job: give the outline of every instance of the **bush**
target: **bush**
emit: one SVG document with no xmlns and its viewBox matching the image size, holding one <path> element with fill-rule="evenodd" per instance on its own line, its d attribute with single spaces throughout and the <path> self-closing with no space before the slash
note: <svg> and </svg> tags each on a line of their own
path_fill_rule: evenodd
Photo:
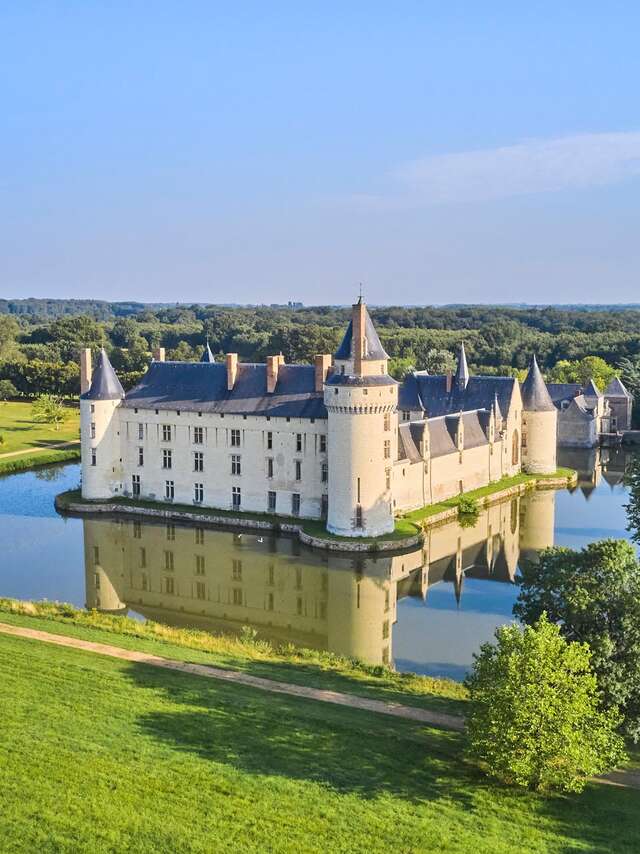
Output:
<svg viewBox="0 0 640 854">
<path fill-rule="evenodd" d="M 543 615 L 535 626 L 503 626 L 496 630 L 496 644 L 484 643 L 475 658 L 473 671 L 464 681 L 470 693 L 470 713 L 467 719 L 468 755 L 482 765 L 488 774 L 505 782 L 540 791 L 582 791 L 588 777 L 608 771 L 625 758 L 624 742 L 616 731 L 621 719 L 616 709 L 601 710 L 595 677 L 591 670 L 589 645 L 565 641 L 558 628 Z"/>
</svg>

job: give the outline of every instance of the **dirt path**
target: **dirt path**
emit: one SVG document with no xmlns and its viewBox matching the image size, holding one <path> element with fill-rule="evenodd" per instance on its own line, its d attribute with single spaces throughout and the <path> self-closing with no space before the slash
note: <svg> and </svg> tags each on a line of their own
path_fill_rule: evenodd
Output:
<svg viewBox="0 0 640 854">
<path fill-rule="evenodd" d="M 42 631 L 0 622 L 0 633 L 44 642 L 128 661 L 224 681 L 265 691 L 344 706 L 419 722 L 461 732 L 464 728 L 464 719 L 460 716 L 452 715 L 380 700 L 366 698 L 339 692 L 271 680 L 217 667 L 168 659 L 155 655 Z M 640 771 L 617 770 L 596 780 L 602 783 L 640 789 Z"/>
<path fill-rule="evenodd" d="M 129 661 L 225 681 L 261 690 L 329 703 L 393 716 L 460 731 L 465 727 L 462 717 L 408 706 L 402 704 L 360 697 L 339 692 L 271 680 L 239 672 L 210 666 L 179 661 L 137 651 L 124 649 L 111 645 L 92 642 L 33 629 L 0 623 L 0 633 L 31 639 Z"/>
<path fill-rule="evenodd" d="M 0 454 L 0 460 L 27 454 L 42 452 L 50 450 L 76 446 L 80 444 L 79 440 L 73 440 L 69 441 L 41 446 L 35 448 L 31 448 Z"/>
</svg>

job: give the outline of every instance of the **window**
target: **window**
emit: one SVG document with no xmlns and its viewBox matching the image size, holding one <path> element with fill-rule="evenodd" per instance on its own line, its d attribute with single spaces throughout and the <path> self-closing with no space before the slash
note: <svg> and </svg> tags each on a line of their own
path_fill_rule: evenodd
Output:
<svg viewBox="0 0 640 854">
<path fill-rule="evenodd" d="M 173 551 L 169 550 L 165 550 L 164 553 L 165 571 L 174 571 L 174 555 Z"/>
<path fill-rule="evenodd" d="M 385 621 L 382 626 L 382 638 L 384 639 L 388 639 L 389 635 L 389 621 Z"/>
<path fill-rule="evenodd" d="M 148 577 L 146 573 L 142 573 L 141 578 L 141 587 L 142 591 L 148 591 L 149 587 L 148 582 Z"/>
<path fill-rule="evenodd" d="M 138 439 L 143 441 L 144 437 L 144 424 L 142 423 L 138 423 Z"/>
<path fill-rule="evenodd" d="M 269 611 L 273 611 L 274 609 L 274 596 L 273 592 L 269 592 L 267 598 L 267 610 Z"/>
<path fill-rule="evenodd" d="M 205 575 L 205 559 L 203 555 L 195 555 L 195 574 L 201 576 Z"/>
<path fill-rule="evenodd" d="M 267 583 L 270 586 L 274 586 L 275 582 L 275 568 L 273 564 L 269 564 L 268 568 Z"/>
<path fill-rule="evenodd" d="M 233 604 L 240 606 L 243 604 L 243 593 L 241 588 L 233 588 Z"/>
<path fill-rule="evenodd" d="M 241 455 L 231 455 L 231 475 L 241 475 Z"/>
<path fill-rule="evenodd" d="M 94 439 L 96 438 L 96 427 L 95 422 L 91 422 L 90 428 L 91 430 L 91 438 Z"/>
<path fill-rule="evenodd" d="M 389 490 L 391 489 L 391 470 L 392 469 L 388 468 L 385 471 L 385 475 L 386 489 Z"/>
<path fill-rule="evenodd" d="M 390 431 L 391 427 L 391 418 L 390 413 L 385 413 L 384 416 L 384 431 Z"/>
<path fill-rule="evenodd" d="M 193 440 L 194 444 L 203 444 L 204 431 L 202 427 L 194 427 L 193 436 Z"/>
<path fill-rule="evenodd" d="M 321 480 L 324 484 L 328 482 L 328 464 L 327 462 L 323 462 L 321 468 Z"/>
<path fill-rule="evenodd" d="M 99 547 L 94 545 L 93 550 L 94 563 L 98 565 L 100 561 L 99 552 Z"/>
<path fill-rule="evenodd" d="M 206 600 L 206 587 L 205 583 L 201 582 L 196 582 L 196 598 L 199 600 Z"/>
<path fill-rule="evenodd" d="M 391 455 L 391 444 L 390 440 L 384 440 L 384 458 L 386 459 L 390 459 Z"/>
<path fill-rule="evenodd" d="M 139 475 L 132 475 L 132 493 L 133 497 L 139 497 L 141 492 L 141 481 Z"/>
<path fill-rule="evenodd" d="M 146 548 L 142 547 L 140 548 L 139 557 L 139 562 L 140 568 L 146 568 L 147 564 L 146 552 Z"/>
<path fill-rule="evenodd" d="M 327 439 L 326 435 L 322 434 L 321 434 L 319 438 L 320 449 L 320 453 L 326 453 L 327 449 Z"/>
<path fill-rule="evenodd" d="M 410 411 L 407 410 L 403 410 L 402 413 L 402 418 L 405 422 L 406 421 L 410 420 Z"/>
<path fill-rule="evenodd" d="M 171 425 L 163 424 L 162 427 L 162 440 L 169 443 L 172 439 L 172 429 Z"/>
<path fill-rule="evenodd" d="M 91 448 L 91 466 L 96 466 L 97 464 L 97 453 L 95 448 Z"/>
<path fill-rule="evenodd" d="M 144 465 L 144 451 L 143 447 L 139 447 L 138 450 L 138 466 L 141 467 Z"/>
<path fill-rule="evenodd" d="M 232 489 L 232 505 L 233 509 L 239 509 L 241 505 L 241 491 L 240 487 L 234 486 Z"/>
<path fill-rule="evenodd" d="M 292 496 L 292 515 L 299 516 L 300 512 L 300 494 L 294 493 Z"/>
<path fill-rule="evenodd" d="M 267 432 L 267 449 L 271 450 L 273 447 L 273 433 L 271 432 Z"/>
<path fill-rule="evenodd" d="M 165 448 L 162 452 L 162 469 L 172 469 L 172 451 Z"/>
<path fill-rule="evenodd" d="M 194 452 L 194 472 L 204 472 L 204 456 L 203 452 Z"/>
<path fill-rule="evenodd" d="M 295 479 L 298 481 L 302 480 L 301 479 L 301 461 L 296 459 L 295 464 Z"/>
<path fill-rule="evenodd" d="M 231 446 L 239 447 L 241 443 L 240 438 L 240 429 L 231 429 Z"/>
<path fill-rule="evenodd" d="M 297 615 L 302 615 L 303 611 L 303 601 L 302 597 L 297 597 Z"/>
<path fill-rule="evenodd" d="M 194 483 L 194 502 L 198 504 L 203 503 L 204 499 L 204 487 L 203 483 Z"/>
<path fill-rule="evenodd" d="M 360 504 L 356 505 L 355 520 L 355 528 L 363 528 L 363 521 L 362 508 Z"/>
<path fill-rule="evenodd" d="M 242 560 L 234 558 L 232 561 L 232 576 L 234 580 L 238 581 L 242 581 Z"/>
<path fill-rule="evenodd" d="M 169 523 L 166 527 L 166 539 L 169 541 L 175 541 L 175 524 Z"/>
<path fill-rule="evenodd" d="M 204 529 L 198 526 L 195 530 L 195 541 L 196 545 L 204 545 Z"/>
<path fill-rule="evenodd" d="M 519 435 L 516 429 L 513 434 L 512 441 L 512 464 L 517 465 L 519 461 Z"/>
<path fill-rule="evenodd" d="M 90 410 L 91 414 L 95 413 L 95 405 L 93 404 L 90 405 Z"/>
<path fill-rule="evenodd" d="M 174 578 L 169 577 L 165 579 L 165 590 L 166 594 L 171 595 L 175 595 L 175 587 Z"/>
<path fill-rule="evenodd" d="M 276 512 L 276 491 L 268 491 L 268 512 Z"/>
<path fill-rule="evenodd" d="M 137 539 L 141 539 L 141 523 L 138 521 L 134 521 L 133 524 L 133 537 Z"/>
<path fill-rule="evenodd" d="M 274 474 L 274 463 L 273 458 L 267 458 L 267 477 L 269 478 L 273 478 Z"/>
<path fill-rule="evenodd" d="M 326 493 L 321 495 L 321 517 L 326 520 L 328 513 L 328 496 Z"/>
<path fill-rule="evenodd" d="M 301 451 L 302 453 L 302 434 L 298 433 L 297 435 L 296 433 L 296 452 L 300 453 Z"/>
<path fill-rule="evenodd" d="M 166 480 L 165 483 L 165 500 L 174 500 L 174 480 Z"/>
</svg>

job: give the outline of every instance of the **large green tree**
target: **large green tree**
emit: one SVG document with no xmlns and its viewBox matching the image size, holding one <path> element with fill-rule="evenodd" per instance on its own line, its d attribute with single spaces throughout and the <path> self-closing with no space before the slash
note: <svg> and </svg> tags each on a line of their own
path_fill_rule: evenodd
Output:
<svg viewBox="0 0 640 854">
<path fill-rule="evenodd" d="M 580 551 L 559 547 L 544 550 L 536 564 L 523 562 L 518 600 L 514 606 L 514 614 L 531 626 L 545 613 L 558 626 L 566 640 L 589 643 L 592 654 L 592 666 L 607 706 L 620 707 L 624 720 L 624 731 L 636 741 L 640 739 L 640 565 L 633 547 L 625 540 L 601 540 L 590 544 Z"/>
<path fill-rule="evenodd" d="M 605 772 L 618 764 L 624 756 L 624 744 L 617 732 L 619 716 L 615 709 L 603 710 L 600 705 L 596 678 L 591 671 L 589 645 L 565 641 L 558 628 L 543 615 L 534 626 L 503 626 L 496 630 L 496 644 L 484 643 L 475 658 L 473 670 L 465 682 L 469 690 L 470 710 L 467 720 L 468 754 L 482 765 L 488 774 L 506 782 L 542 791 L 559 790 L 580 791 L 590 776 Z"/>
</svg>

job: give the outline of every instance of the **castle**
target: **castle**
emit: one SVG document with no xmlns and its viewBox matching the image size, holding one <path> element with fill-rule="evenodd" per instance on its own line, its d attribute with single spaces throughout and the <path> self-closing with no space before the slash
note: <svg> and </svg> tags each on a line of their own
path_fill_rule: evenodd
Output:
<svg viewBox="0 0 640 854">
<path fill-rule="evenodd" d="M 104 349 L 92 374 L 90 349 L 81 356 L 81 404 L 82 492 L 85 499 L 107 499 L 119 496 L 242 512 L 261 513 L 325 520 L 328 532 L 348 537 L 378 536 L 394 531 L 394 516 L 522 472 L 551 473 L 556 470 L 558 412 L 534 358 L 524 384 L 513 378 L 471 376 L 462 346 L 455 375 L 435 376 L 413 371 L 400 384 L 388 374 L 388 358 L 362 299 L 352 307 L 352 318 L 336 354 L 316 356 L 314 365 L 287 365 L 281 355 L 268 356 L 266 364 L 241 363 L 233 352 L 217 363 L 207 345 L 200 363 L 167 362 L 160 348 L 138 385 L 125 394 Z"/>
</svg>

